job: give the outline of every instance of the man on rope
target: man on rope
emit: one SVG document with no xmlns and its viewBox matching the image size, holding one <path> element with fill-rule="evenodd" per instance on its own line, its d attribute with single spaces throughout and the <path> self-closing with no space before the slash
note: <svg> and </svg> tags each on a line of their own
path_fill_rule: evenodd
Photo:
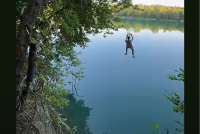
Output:
<svg viewBox="0 0 200 134">
<path fill-rule="evenodd" d="M 126 44 L 126 51 L 125 55 L 127 55 L 128 48 L 130 48 L 132 51 L 132 55 L 134 59 L 134 48 L 133 50 L 132 40 L 134 39 L 132 34 L 128 35 L 128 33 L 125 40 Z M 132 38 L 130 40 L 130 35 Z"/>
</svg>

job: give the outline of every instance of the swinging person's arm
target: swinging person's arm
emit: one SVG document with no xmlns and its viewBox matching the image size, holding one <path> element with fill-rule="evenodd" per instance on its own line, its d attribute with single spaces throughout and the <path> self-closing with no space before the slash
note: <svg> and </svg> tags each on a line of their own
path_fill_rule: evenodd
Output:
<svg viewBox="0 0 200 134">
<path fill-rule="evenodd" d="M 126 41 L 128 37 L 128 35 L 127 33 L 125 40 Z"/>
<path fill-rule="evenodd" d="M 132 34 L 131 35 L 132 39 L 131 38 L 131 42 L 134 38 Z"/>
</svg>

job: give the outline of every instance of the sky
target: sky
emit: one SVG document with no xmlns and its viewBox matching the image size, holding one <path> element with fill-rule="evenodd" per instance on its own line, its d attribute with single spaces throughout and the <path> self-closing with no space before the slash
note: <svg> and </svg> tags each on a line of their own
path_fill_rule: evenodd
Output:
<svg viewBox="0 0 200 134">
<path fill-rule="evenodd" d="M 133 4 L 137 4 L 150 5 L 156 4 L 168 6 L 177 6 L 184 7 L 184 0 L 132 0 Z"/>
</svg>

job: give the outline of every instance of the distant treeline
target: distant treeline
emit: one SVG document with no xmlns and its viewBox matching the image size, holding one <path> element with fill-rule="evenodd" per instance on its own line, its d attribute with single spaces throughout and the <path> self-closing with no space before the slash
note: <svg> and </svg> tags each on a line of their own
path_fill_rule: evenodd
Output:
<svg viewBox="0 0 200 134">
<path fill-rule="evenodd" d="M 134 19 L 132 20 L 122 19 L 121 22 L 117 23 L 114 23 L 115 25 L 126 29 L 127 30 L 134 29 L 135 34 L 136 33 L 139 33 L 141 30 L 146 29 L 150 30 L 154 33 L 156 33 L 160 30 L 164 30 L 164 32 L 169 31 L 169 32 L 174 31 L 179 31 L 184 33 L 184 23 L 174 22 L 163 21 L 155 20 L 137 20 L 139 19 L 134 20 Z"/>
<path fill-rule="evenodd" d="M 158 19 L 158 20 L 161 19 L 167 20 L 182 21 L 184 20 L 184 9 L 183 7 L 171 6 L 153 5 L 147 5 L 137 4 L 139 5 L 134 5 L 131 7 L 127 8 L 120 12 L 116 13 L 116 16 L 121 17 L 128 17 L 137 18 L 137 17 Z"/>
</svg>

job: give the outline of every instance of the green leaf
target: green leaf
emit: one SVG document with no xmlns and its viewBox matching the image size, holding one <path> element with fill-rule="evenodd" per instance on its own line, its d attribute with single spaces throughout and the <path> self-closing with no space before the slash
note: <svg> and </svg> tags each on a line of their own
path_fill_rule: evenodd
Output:
<svg viewBox="0 0 200 134">
<path fill-rule="evenodd" d="M 157 133 L 155 129 L 154 131 L 151 132 L 155 134 Z"/>
<path fill-rule="evenodd" d="M 157 128 L 160 126 L 157 124 L 156 123 L 154 127 Z"/>
<path fill-rule="evenodd" d="M 153 125 L 155 125 L 155 123 L 153 122 L 150 123 Z"/>
</svg>

